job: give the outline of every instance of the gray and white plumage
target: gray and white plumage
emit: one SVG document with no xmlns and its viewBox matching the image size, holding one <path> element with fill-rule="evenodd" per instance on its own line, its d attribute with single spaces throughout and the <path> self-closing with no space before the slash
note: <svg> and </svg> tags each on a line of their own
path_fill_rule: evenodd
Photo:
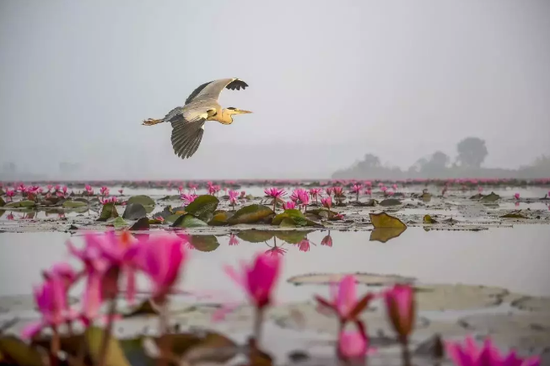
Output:
<svg viewBox="0 0 550 366">
<path fill-rule="evenodd" d="M 171 142 L 176 155 L 184 159 L 188 158 L 195 154 L 202 140 L 206 121 L 217 121 L 223 124 L 231 124 L 233 121 L 231 115 L 248 113 L 252 112 L 232 108 L 222 109 L 218 102 L 219 94 L 226 88 L 232 90 L 237 90 L 244 89 L 249 86 L 243 81 L 237 78 L 229 78 L 225 79 L 221 79 L 202 84 L 193 91 L 186 100 L 183 107 L 177 107 L 172 110 L 161 120 L 154 120 L 150 119 L 144 122 L 145 125 L 150 125 L 162 122 L 170 122 L 172 126 Z"/>
</svg>

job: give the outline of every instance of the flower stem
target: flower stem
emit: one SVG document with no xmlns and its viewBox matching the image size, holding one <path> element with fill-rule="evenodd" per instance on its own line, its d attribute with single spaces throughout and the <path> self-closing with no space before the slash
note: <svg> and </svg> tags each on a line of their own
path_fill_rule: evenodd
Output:
<svg viewBox="0 0 550 366">
<path fill-rule="evenodd" d="M 105 366 L 108 351 L 108 346 L 109 344 L 116 312 L 116 299 L 114 298 L 110 300 L 108 314 L 108 318 L 107 325 L 104 331 L 101 346 L 100 344 L 99 361 L 98 366 Z"/>
<path fill-rule="evenodd" d="M 262 308 L 256 308 L 254 320 L 254 332 L 253 334 L 256 345 L 258 345 L 259 347 L 260 342 L 263 323 L 264 313 L 264 309 Z"/>
<path fill-rule="evenodd" d="M 76 366 L 84 366 L 84 362 L 86 346 L 86 339 L 89 327 L 89 325 L 87 325 L 82 335 L 77 355 Z"/>
<path fill-rule="evenodd" d="M 403 365 L 406 366 L 411 366 L 411 357 L 409 349 L 408 341 L 407 337 L 403 337 L 400 341 L 402 346 L 402 357 Z"/>
<path fill-rule="evenodd" d="M 57 329 L 54 325 L 52 328 L 53 335 L 52 333 L 52 339 L 50 345 L 50 351 L 51 355 L 50 355 L 52 362 L 52 366 L 56 366 L 58 363 L 59 358 L 58 357 L 59 352 L 60 348 L 60 337 Z"/>
<path fill-rule="evenodd" d="M 161 303 L 158 308 L 159 314 L 159 332 L 160 336 L 159 341 L 159 346 L 160 356 L 158 360 L 158 366 L 165 366 L 168 364 L 168 360 L 171 354 L 171 349 L 170 338 L 167 333 L 168 333 L 168 321 L 167 306 L 166 302 Z"/>
</svg>

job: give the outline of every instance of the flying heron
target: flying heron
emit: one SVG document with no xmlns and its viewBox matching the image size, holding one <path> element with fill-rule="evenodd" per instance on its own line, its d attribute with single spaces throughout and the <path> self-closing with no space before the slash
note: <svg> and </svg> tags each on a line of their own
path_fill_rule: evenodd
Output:
<svg viewBox="0 0 550 366">
<path fill-rule="evenodd" d="M 143 122 L 143 125 L 149 126 L 164 122 L 171 122 L 172 128 L 171 141 L 175 154 L 183 159 L 190 158 L 197 150 L 203 137 L 205 121 L 216 121 L 223 124 L 228 125 L 233 123 L 233 115 L 253 113 L 251 111 L 243 110 L 233 107 L 223 108 L 219 105 L 218 100 L 220 94 L 224 88 L 235 90 L 245 89 L 249 85 L 238 78 L 228 78 L 213 81 L 202 84 L 193 91 L 186 100 L 183 107 L 177 107 L 172 110 L 162 119 L 148 119 Z"/>
</svg>

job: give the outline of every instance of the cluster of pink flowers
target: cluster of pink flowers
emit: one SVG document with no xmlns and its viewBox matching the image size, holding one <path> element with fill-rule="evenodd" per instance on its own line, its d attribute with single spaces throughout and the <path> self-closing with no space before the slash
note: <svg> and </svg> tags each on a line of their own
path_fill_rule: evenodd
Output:
<svg viewBox="0 0 550 366">
<path fill-rule="evenodd" d="M 188 205 L 194 201 L 198 196 L 198 195 L 190 193 L 188 194 L 182 193 L 180 197 L 186 204 L 187 205 Z"/>
</svg>

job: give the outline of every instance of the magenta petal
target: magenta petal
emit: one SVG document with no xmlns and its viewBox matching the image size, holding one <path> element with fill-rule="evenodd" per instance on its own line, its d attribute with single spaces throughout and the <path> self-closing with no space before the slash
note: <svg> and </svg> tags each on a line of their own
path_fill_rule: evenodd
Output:
<svg viewBox="0 0 550 366">
<path fill-rule="evenodd" d="M 21 334 L 22 339 L 26 340 L 31 339 L 35 336 L 41 332 L 45 325 L 43 322 L 39 321 L 40 322 L 34 322 L 25 326 L 22 331 Z"/>
</svg>

